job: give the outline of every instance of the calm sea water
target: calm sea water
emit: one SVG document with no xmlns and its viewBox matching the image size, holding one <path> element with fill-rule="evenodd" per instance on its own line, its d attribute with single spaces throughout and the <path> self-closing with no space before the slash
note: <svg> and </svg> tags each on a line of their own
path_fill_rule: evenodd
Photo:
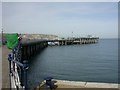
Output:
<svg viewBox="0 0 120 90">
<path fill-rule="evenodd" d="M 44 78 L 44 77 L 51 76 L 56 79 L 59 79 L 73 81 L 79 81 L 98 82 L 102 82 L 117 83 L 118 81 L 118 43 L 117 39 L 102 39 L 104 40 L 99 40 L 99 43 L 95 44 L 79 45 L 58 46 L 50 46 L 41 51 L 39 54 L 34 57 L 29 61 L 30 67 L 28 71 L 28 86 L 30 87 L 34 87 L 38 85 Z"/>
</svg>

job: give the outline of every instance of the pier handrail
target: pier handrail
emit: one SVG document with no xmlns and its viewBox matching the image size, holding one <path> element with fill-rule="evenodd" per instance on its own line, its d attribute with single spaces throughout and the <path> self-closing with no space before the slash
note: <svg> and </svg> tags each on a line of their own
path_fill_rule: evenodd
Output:
<svg viewBox="0 0 120 90">
<path fill-rule="evenodd" d="M 12 50 L 10 54 L 8 56 L 9 66 L 9 70 L 10 84 L 10 90 L 13 88 L 18 89 L 16 90 L 22 89 L 23 90 L 27 90 L 27 71 L 29 67 L 28 65 L 28 61 L 26 60 L 25 59 L 22 63 L 20 59 L 21 59 L 20 53 L 21 55 L 20 51 L 21 47 L 21 43 L 19 42 L 17 46 L 13 49 Z"/>
</svg>

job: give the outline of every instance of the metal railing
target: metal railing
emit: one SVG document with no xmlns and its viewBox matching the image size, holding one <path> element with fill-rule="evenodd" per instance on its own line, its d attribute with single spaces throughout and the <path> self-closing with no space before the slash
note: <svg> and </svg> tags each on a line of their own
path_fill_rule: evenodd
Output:
<svg viewBox="0 0 120 90">
<path fill-rule="evenodd" d="M 23 89 L 21 90 L 27 90 L 28 89 L 27 84 L 27 71 L 29 67 L 28 66 L 28 61 L 27 60 L 23 60 L 22 62 L 21 57 L 21 45 L 19 42 L 18 44 L 12 51 L 9 55 L 8 57 L 9 65 L 9 70 L 10 84 L 10 90 L 14 89 L 19 90 Z"/>
</svg>

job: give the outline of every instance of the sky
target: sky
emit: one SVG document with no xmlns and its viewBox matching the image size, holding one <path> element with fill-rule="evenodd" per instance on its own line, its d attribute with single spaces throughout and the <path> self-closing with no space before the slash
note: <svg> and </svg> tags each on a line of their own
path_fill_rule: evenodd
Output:
<svg viewBox="0 0 120 90">
<path fill-rule="evenodd" d="M 14 33 L 14 32 L 30 34 L 50 34 L 57 35 L 61 37 L 72 37 L 70 36 L 80 37 L 90 35 L 97 36 L 101 38 L 117 38 L 118 36 L 118 3 L 116 2 L 3 2 L 2 5 L 2 21 L 3 31 L 5 32 Z"/>
</svg>

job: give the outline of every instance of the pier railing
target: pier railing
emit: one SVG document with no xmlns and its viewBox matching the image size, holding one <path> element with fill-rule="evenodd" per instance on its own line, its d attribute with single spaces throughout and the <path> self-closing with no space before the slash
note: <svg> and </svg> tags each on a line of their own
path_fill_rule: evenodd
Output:
<svg viewBox="0 0 120 90">
<path fill-rule="evenodd" d="M 20 53 L 21 49 L 20 51 L 21 47 L 21 44 L 19 43 L 12 51 L 9 55 L 8 57 L 9 63 L 9 70 L 10 84 L 10 90 L 14 89 L 13 88 L 17 90 L 22 89 L 23 90 L 27 90 L 27 76 L 28 64 L 27 60 L 23 60 L 23 63 L 21 63 L 21 51 Z"/>
<path fill-rule="evenodd" d="M 19 90 L 19 89 L 26 90 L 28 89 L 27 84 L 27 71 L 29 67 L 28 65 L 28 61 L 30 57 L 31 56 L 32 56 L 39 51 L 44 48 L 47 47 L 47 42 L 45 41 L 39 40 L 35 40 L 37 41 L 29 41 L 23 42 L 23 41 L 18 43 L 18 45 L 13 49 L 12 50 L 10 54 L 8 56 L 9 65 L 9 69 L 10 85 L 10 90 L 14 88 L 14 89 Z"/>
</svg>

